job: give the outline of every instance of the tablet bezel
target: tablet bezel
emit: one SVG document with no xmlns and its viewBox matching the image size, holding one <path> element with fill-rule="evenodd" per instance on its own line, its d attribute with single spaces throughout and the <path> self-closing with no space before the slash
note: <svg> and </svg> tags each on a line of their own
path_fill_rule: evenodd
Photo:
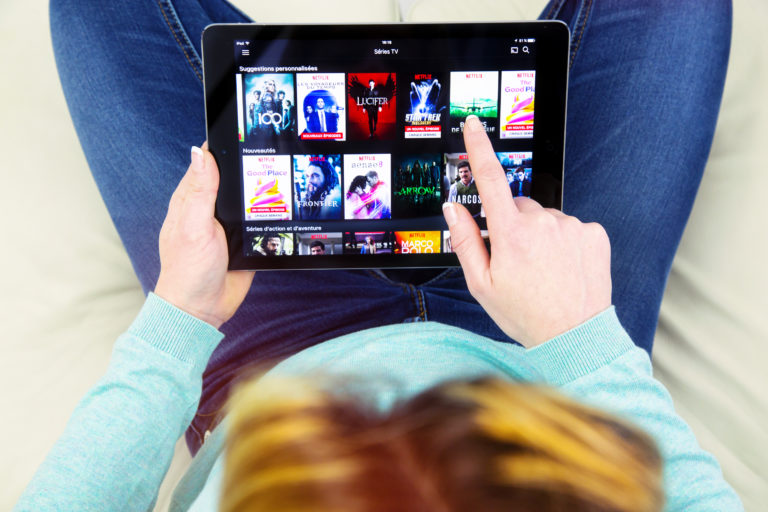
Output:
<svg viewBox="0 0 768 512">
<path fill-rule="evenodd" d="M 562 175 L 564 152 L 566 100 L 568 74 L 569 32 L 566 25 L 558 21 L 534 21 L 530 22 L 496 23 L 331 25 L 288 25 L 228 24 L 210 25 L 204 31 L 202 40 L 206 107 L 206 121 L 209 149 L 218 163 L 221 176 L 215 214 L 225 230 L 229 251 L 229 268 L 243 270 L 390 268 L 417 268 L 458 266 L 458 260 L 453 253 L 407 255 L 397 254 L 300 256 L 258 257 L 245 255 L 243 250 L 244 222 L 241 212 L 242 183 L 237 125 L 235 41 L 273 41 L 278 39 L 319 41 L 324 40 L 372 43 L 379 40 L 446 39 L 451 38 L 459 42 L 481 39 L 497 39 L 536 38 L 536 99 L 534 136 L 530 149 L 533 153 L 534 177 L 531 196 L 546 207 L 562 208 Z M 381 221 L 348 220 L 349 231 L 373 230 Z M 491 139 L 496 150 L 498 145 L 515 145 L 497 137 Z M 437 57 L 434 64 L 425 63 L 424 67 L 446 68 Z M 544 179 L 551 186 L 545 190 L 536 184 Z M 341 148 L 332 147 L 325 151 L 345 153 Z M 344 73 L 365 72 L 359 69 L 345 69 Z M 503 70 L 504 64 L 500 61 L 494 69 Z"/>
</svg>

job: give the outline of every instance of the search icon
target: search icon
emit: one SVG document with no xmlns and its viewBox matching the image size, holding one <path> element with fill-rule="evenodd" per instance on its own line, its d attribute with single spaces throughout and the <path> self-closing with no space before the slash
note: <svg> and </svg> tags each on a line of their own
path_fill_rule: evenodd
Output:
<svg viewBox="0 0 768 512">
<path fill-rule="evenodd" d="M 530 53 L 529 50 L 530 49 L 526 46 L 523 46 L 522 49 L 523 53 Z"/>
</svg>

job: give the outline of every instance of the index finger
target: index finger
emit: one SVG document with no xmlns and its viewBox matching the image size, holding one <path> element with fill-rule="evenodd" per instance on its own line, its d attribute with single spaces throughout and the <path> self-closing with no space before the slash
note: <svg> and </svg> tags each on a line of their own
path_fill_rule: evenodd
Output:
<svg viewBox="0 0 768 512">
<path fill-rule="evenodd" d="M 486 214 L 489 231 L 494 229 L 492 225 L 498 223 L 502 219 L 516 214 L 518 210 L 513 200 L 507 179 L 493 149 L 484 127 L 477 116 L 472 115 L 467 117 L 464 124 L 464 140 L 470 163 L 472 175 L 477 187 Z"/>
</svg>

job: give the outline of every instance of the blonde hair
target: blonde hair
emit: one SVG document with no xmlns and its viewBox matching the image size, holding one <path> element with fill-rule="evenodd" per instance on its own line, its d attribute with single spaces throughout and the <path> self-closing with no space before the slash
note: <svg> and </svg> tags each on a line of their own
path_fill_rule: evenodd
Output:
<svg viewBox="0 0 768 512">
<path fill-rule="evenodd" d="M 350 398 L 342 398 L 320 390 L 305 380 L 274 381 L 268 387 L 254 379 L 237 389 L 232 400 L 220 511 L 336 512 L 508 510 L 525 511 L 593 511 L 650 512 L 662 509 L 661 458 L 649 436 L 601 411 L 580 405 L 551 389 L 490 378 L 446 383 L 425 391 L 383 415 Z"/>
</svg>

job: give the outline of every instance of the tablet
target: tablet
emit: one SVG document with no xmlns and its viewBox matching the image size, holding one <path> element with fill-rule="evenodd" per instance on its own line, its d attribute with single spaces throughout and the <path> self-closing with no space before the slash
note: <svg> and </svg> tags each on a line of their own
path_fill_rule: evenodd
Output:
<svg viewBox="0 0 768 512">
<path fill-rule="evenodd" d="M 458 266 L 441 208 L 444 201 L 460 202 L 470 211 L 486 237 L 485 214 L 464 148 L 462 132 L 465 118 L 472 113 L 481 119 L 506 173 L 511 194 L 531 197 L 547 207 L 561 208 L 569 36 L 568 27 L 560 22 L 536 22 L 469 24 L 293 25 L 211 25 L 203 33 L 203 59 L 208 143 L 221 171 L 216 213 L 227 234 L 230 269 L 416 268 Z"/>
</svg>

